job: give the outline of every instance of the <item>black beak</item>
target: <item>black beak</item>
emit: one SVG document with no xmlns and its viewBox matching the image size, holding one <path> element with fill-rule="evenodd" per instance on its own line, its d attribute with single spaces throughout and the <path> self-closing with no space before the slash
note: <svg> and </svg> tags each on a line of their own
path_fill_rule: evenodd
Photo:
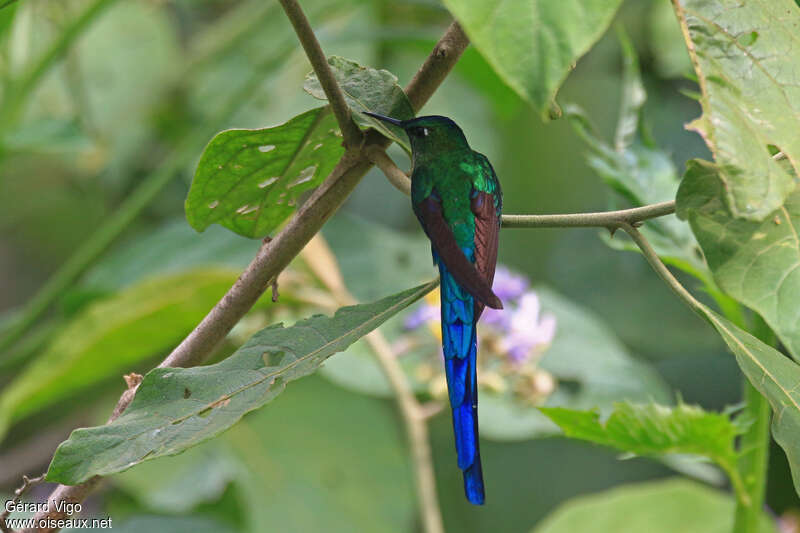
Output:
<svg viewBox="0 0 800 533">
<path fill-rule="evenodd" d="M 401 128 L 404 128 L 403 121 L 399 120 L 393 118 L 378 114 L 369 112 L 363 112 L 363 114 L 367 115 L 387 123 L 392 124 Z"/>
</svg>

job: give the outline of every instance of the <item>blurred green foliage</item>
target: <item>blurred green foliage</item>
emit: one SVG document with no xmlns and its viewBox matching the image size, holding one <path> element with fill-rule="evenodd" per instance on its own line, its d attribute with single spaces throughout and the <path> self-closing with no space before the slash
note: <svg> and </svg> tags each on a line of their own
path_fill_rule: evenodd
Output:
<svg viewBox="0 0 800 533">
<path fill-rule="evenodd" d="M 197 235 L 181 217 L 196 167 L 218 180 L 207 143 L 221 129 L 240 128 L 220 135 L 264 147 L 286 140 L 290 119 L 319 105 L 307 62 L 277 2 L 206 0 L 198 1 L 18 0 L 0 13 L 0 335 L 35 291 L 80 245 L 115 219 L 123 232 L 108 231 L 115 243 L 59 301 L 46 320 L 0 359 L 0 488 L 13 490 L 22 474 L 43 471 L 55 448 L 39 437 L 43 427 L 64 418 L 102 424 L 120 394 L 120 373 L 147 370 L 203 317 L 256 252 L 258 244 L 210 224 L 224 219 L 192 219 L 218 198 L 198 180 L 186 206 Z M 549 26 L 564 30 L 563 41 L 536 41 L 528 12 L 507 35 L 538 44 L 517 57 L 502 54 L 510 43 L 491 39 L 496 28 L 479 1 L 310 0 L 301 2 L 328 56 L 338 56 L 343 81 L 355 71 L 372 77 L 347 93 L 354 97 L 379 78 L 397 93 L 391 75 L 353 65 L 385 69 L 407 83 L 450 21 L 452 9 L 475 42 L 423 111 L 455 118 L 473 146 L 491 159 L 504 187 L 506 213 L 550 213 L 600 210 L 670 200 L 687 159 L 712 157 L 700 136 L 682 127 L 702 112 L 697 102 L 683 95 L 697 93 L 679 26 L 666 0 L 612 2 L 576 20 L 547 10 Z M 161 458 L 110 478 L 110 490 L 93 498 L 91 509 L 120 518 L 119 528 L 156 531 L 317 531 L 419 531 L 412 477 L 401 422 L 387 399 L 386 381 L 362 340 L 315 375 L 293 384 L 267 408 L 246 416 L 228 432 L 174 458 Z M 527 276 L 540 288 L 544 308 L 557 315 L 561 329 L 541 365 L 564 383 L 555 404 L 609 411 L 615 399 L 671 402 L 670 387 L 687 402 L 718 410 L 740 398 L 740 374 L 718 335 L 669 292 L 638 254 L 618 254 L 603 243 L 630 249 L 629 242 L 590 230 L 507 230 L 501 236 L 500 261 Z M 611 451 L 553 436 L 554 429 L 533 406 L 482 393 L 483 456 L 489 495 L 486 507 L 474 509 L 463 501 L 460 476 L 454 464 L 449 416 L 443 413 L 430 420 L 438 489 L 448 531 L 554 532 L 582 530 L 619 531 L 618 516 L 675 531 L 727 531 L 734 501 L 721 492 L 683 481 L 635 485 L 576 500 L 574 496 L 670 474 L 663 464 L 643 459 L 619 462 Z M 350 290 L 360 301 L 374 301 L 433 278 L 428 249 L 405 198 L 373 169 L 324 231 Z M 216 359 L 227 356 L 264 325 L 331 311 L 330 297 L 300 257 L 287 270 L 278 306 L 262 301 L 231 334 Z M 724 307 L 686 223 L 672 218 L 646 226 L 646 234 L 667 261 L 689 272 L 681 281 Z M 230 216 L 245 205 L 288 207 L 265 222 L 238 227 L 235 216 L 225 226 L 252 237 L 272 233 L 292 212 L 287 198 L 270 196 L 271 170 L 242 196 L 213 208 Z M 309 127 L 300 131 L 280 181 L 319 163 L 309 187 L 322 181 L 338 148 L 328 122 L 308 153 Z M 436 357 L 434 337 L 421 334 L 400 362 L 421 398 L 437 400 L 415 371 L 419 362 Z M 799 506 L 787 467 L 770 470 L 768 505 L 779 514 Z M 696 205 L 690 219 L 709 261 L 718 256 L 697 227 L 720 222 L 718 205 Z M 727 106 L 732 93 L 752 88 L 737 77 L 732 83 L 718 83 L 706 106 Z M 779 142 L 762 138 L 754 149 L 795 149 L 783 122 Z M 568 75 L 557 96 L 569 119 L 543 122 L 559 84 Z M 392 343 L 407 335 L 397 318 L 383 328 Z M 723 64 L 715 79 L 741 74 L 742 65 Z M 403 169 L 411 165 L 403 150 L 394 145 L 389 152 Z M 230 172 L 250 173 L 249 160 L 231 160 Z M 714 272 L 723 290 L 738 280 L 731 273 Z M 772 170 L 781 184 L 792 170 L 778 161 Z M 631 42 L 605 30 L 612 17 Z M 324 143 L 325 161 L 312 161 L 315 145 Z M 765 34 L 744 45 L 771 46 Z M 772 65 L 760 81 L 771 91 Z M 780 336 L 783 323 L 763 311 Z M 783 464 L 782 450 L 773 447 L 773 464 Z M 780 110 L 770 109 L 768 119 L 780 122 Z M 379 105 L 352 97 L 350 105 Z M 745 169 L 757 158 L 740 155 Z M 797 332 L 785 326 L 787 345 Z M 215 154 L 227 161 L 236 151 Z M 739 234 L 757 229 L 735 225 Z"/>
</svg>

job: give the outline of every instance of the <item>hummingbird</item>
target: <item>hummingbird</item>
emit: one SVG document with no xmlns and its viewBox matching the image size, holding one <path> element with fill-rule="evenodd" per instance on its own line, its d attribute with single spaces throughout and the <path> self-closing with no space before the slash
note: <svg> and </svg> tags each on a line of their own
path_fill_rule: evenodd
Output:
<svg viewBox="0 0 800 533">
<path fill-rule="evenodd" d="M 367 112 L 365 114 L 403 129 L 409 138 L 412 151 L 411 197 L 412 208 L 431 244 L 433 260 L 440 273 L 442 348 L 451 409 L 458 463 L 463 473 L 465 493 L 469 502 L 477 505 L 484 504 L 485 496 L 478 440 L 478 430 L 476 362 L 477 348 L 476 324 L 485 306 L 502 310 L 502 303 L 492 290 L 497 257 L 502 201 L 501 187 L 493 168 L 486 156 L 471 149 L 461 128 L 450 118 L 434 115 L 402 120 Z"/>
</svg>

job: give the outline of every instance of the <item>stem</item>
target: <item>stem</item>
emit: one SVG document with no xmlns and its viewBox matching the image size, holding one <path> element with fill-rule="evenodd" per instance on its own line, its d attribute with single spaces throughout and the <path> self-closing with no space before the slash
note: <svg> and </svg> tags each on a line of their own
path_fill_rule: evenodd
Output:
<svg viewBox="0 0 800 533">
<path fill-rule="evenodd" d="M 635 208 L 605 212 L 549 215 L 504 215 L 502 219 L 502 227 L 507 228 L 523 228 L 548 227 L 552 228 L 575 227 L 604 227 L 612 231 L 619 228 L 633 227 L 648 219 L 654 218 L 671 214 L 675 212 L 675 201 L 669 201 Z"/>
<path fill-rule="evenodd" d="M 750 501 L 750 506 L 737 502 L 733 532 L 738 533 L 756 533 L 760 530 L 759 524 L 764 503 L 769 458 L 771 410 L 768 400 L 755 389 L 745 377 L 743 381 L 745 407 L 740 416 L 753 420 L 752 424 L 740 438 L 739 447 L 740 455 L 738 469 L 744 480 L 745 489 Z M 775 335 L 759 314 L 755 316 L 755 322 L 751 328 L 753 334 L 763 342 L 771 346 L 775 346 Z"/>
<path fill-rule="evenodd" d="M 321 85 L 330 104 L 343 135 L 344 145 L 351 148 L 357 147 L 363 141 L 363 135 L 361 131 L 352 120 L 349 107 L 328 63 L 324 53 L 307 18 L 296 0 L 279 0 L 291 23 Z"/>
<path fill-rule="evenodd" d="M 363 152 L 372 145 L 387 147 L 390 141 L 373 130 L 365 136 L 364 148 L 356 151 L 348 150 L 326 180 L 310 197 L 272 241 L 262 246 L 255 258 L 236 282 L 201 322 L 160 365 L 188 367 L 202 362 L 225 337 L 230 330 L 271 284 L 271 282 L 302 249 L 343 202 L 372 165 Z M 468 42 L 458 26 L 452 24 L 405 91 L 416 110 L 422 106 L 435 88 L 453 68 Z M 36 513 L 35 520 L 46 519 L 55 515 L 55 504 L 62 501 L 81 502 L 99 483 L 101 476 L 95 476 L 84 483 L 72 486 L 59 485 L 48 498 L 54 511 Z M 133 397 L 126 391 L 118 402 L 115 413 L 122 413 Z"/>
<path fill-rule="evenodd" d="M 753 423 L 741 437 L 739 446 L 740 454 L 738 469 L 744 481 L 744 489 L 749 497 L 749 505 L 745 505 L 740 499 L 737 502 L 733 532 L 738 533 L 756 533 L 760 530 L 759 523 L 762 513 L 764 502 L 769 455 L 771 410 L 767 399 L 758 392 L 745 377 L 744 385 L 745 410 L 739 415 L 754 419 Z"/>
<path fill-rule="evenodd" d="M 385 337 L 378 329 L 366 336 L 366 340 L 372 349 L 395 394 L 405 425 L 411 450 L 417 488 L 417 497 L 425 533 L 445 533 L 438 501 L 432 455 L 425 415 L 415 397 L 406 377 Z"/>
</svg>

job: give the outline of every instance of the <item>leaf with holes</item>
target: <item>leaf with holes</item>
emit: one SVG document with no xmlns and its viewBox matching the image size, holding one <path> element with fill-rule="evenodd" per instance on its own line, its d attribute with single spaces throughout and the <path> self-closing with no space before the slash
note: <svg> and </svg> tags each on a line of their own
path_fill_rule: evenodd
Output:
<svg viewBox="0 0 800 533">
<path fill-rule="evenodd" d="M 337 56 L 332 56 L 327 59 L 331 69 L 341 88 L 352 114 L 352 118 L 358 125 L 375 129 L 396 142 L 408 152 L 410 152 L 407 137 L 401 129 L 363 114 L 364 110 L 403 120 L 413 118 L 415 113 L 403 90 L 397 83 L 397 77 L 388 71 L 365 67 L 353 61 Z M 308 74 L 303 89 L 316 98 L 325 100 L 326 96 L 314 72 Z"/>
<path fill-rule="evenodd" d="M 194 229 L 202 231 L 215 222 L 245 237 L 262 238 L 277 228 L 294 211 L 297 200 L 305 191 L 317 187 L 332 170 L 343 153 L 338 125 L 327 107 L 321 107 L 303 113 L 276 127 L 254 130 L 239 129 L 224 131 L 215 136 L 203 152 L 185 204 L 187 220 Z"/>
<path fill-rule="evenodd" d="M 796 359 L 800 362 L 800 296 L 800 190 L 796 190 L 787 197 L 785 203 L 775 210 L 762 222 L 734 218 L 723 205 L 724 185 L 718 168 L 710 163 L 692 159 L 687 166 L 687 171 L 678 194 L 678 212 L 681 217 L 687 218 L 701 246 L 718 285 L 732 297 L 759 312 Z"/>
<path fill-rule="evenodd" d="M 794 177 L 800 168 L 800 56 L 797 52 L 800 11 L 792 0 L 724 0 L 713 2 L 706 0 L 672 0 L 684 32 L 702 93 L 700 100 L 704 114 L 689 126 L 703 136 L 714 156 L 725 191 L 724 206 L 735 216 L 761 221 L 781 205 L 794 188 Z M 771 156 L 775 148 L 784 152 L 794 169 L 786 168 Z"/>
<path fill-rule="evenodd" d="M 490 2 L 483 0 L 445 0 L 444 3 L 463 27 L 470 40 L 503 80 L 522 97 L 528 100 L 546 117 L 558 89 L 575 63 L 607 29 L 621 0 L 563 0 L 556 2 L 549 0 L 501 0 Z"/>
<path fill-rule="evenodd" d="M 438 284 L 434 281 L 387 297 L 376 302 L 339 309 L 333 317 L 314 316 L 285 329 L 281 323 L 263 329 L 228 358 L 217 364 L 192 368 L 157 368 L 148 373 L 138 390 L 134 400 L 121 417 L 109 425 L 77 430 L 57 450 L 47 474 L 47 480 L 68 484 L 79 483 L 95 475 L 106 475 L 125 470 L 145 460 L 179 453 L 228 429 L 246 413 L 262 406 L 282 392 L 288 382 L 312 373 L 331 355 L 344 349 L 423 296 Z"/>
<path fill-rule="evenodd" d="M 715 462 L 733 478 L 735 484 L 740 485 L 741 481 L 737 469 L 738 456 L 734 448 L 734 439 L 746 429 L 738 420 L 732 420 L 726 415 L 705 411 L 700 407 L 683 404 L 671 407 L 651 403 L 639 405 L 628 403 L 618 403 L 606 421 L 601 423 L 598 411 L 580 411 L 562 408 L 539 408 L 543 413 L 563 430 L 566 436 L 616 448 L 623 451 L 643 456 L 655 456 L 667 454 L 687 454 L 705 457 Z"/>
</svg>

